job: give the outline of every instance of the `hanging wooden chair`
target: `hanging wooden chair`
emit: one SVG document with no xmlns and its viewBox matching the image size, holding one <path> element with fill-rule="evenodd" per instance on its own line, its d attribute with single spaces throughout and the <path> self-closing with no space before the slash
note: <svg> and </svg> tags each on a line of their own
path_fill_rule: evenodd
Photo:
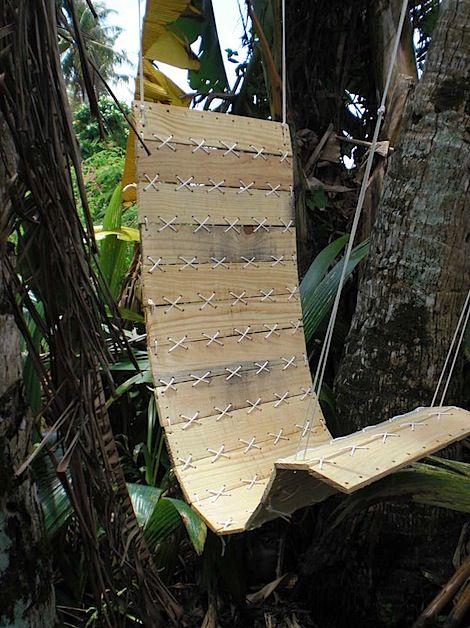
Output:
<svg viewBox="0 0 470 628">
<path fill-rule="evenodd" d="M 273 518 L 320 501 L 337 492 L 350 493 L 470 434 L 470 412 L 452 407 L 419 409 L 342 438 L 332 439 L 318 406 L 313 426 L 305 419 L 312 385 L 303 331 L 297 267 L 291 143 L 287 126 L 269 121 L 146 103 L 144 138 L 152 154 L 137 150 L 138 196 L 142 242 L 143 266 L 142 280 L 150 360 L 160 421 L 164 429 L 175 472 L 186 499 L 216 534 L 229 534 L 253 528 Z M 303 444 L 308 437 L 310 445 L 305 456 Z"/>
</svg>

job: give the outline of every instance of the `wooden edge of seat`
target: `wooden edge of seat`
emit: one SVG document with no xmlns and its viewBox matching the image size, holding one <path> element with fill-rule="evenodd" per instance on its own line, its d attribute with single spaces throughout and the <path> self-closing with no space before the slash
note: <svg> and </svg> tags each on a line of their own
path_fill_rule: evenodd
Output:
<svg viewBox="0 0 470 628">
<path fill-rule="evenodd" d="M 247 514 L 245 518 L 222 530 L 219 525 L 208 517 L 203 508 L 193 505 L 212 530 L 220 535 L 234 534 L 259 527 L 269 520 L 279 517 L 288 518 L 295 510 L 321 501 L 336 493 L 351 494 L 410 465 L 414 462 L 470 435 L 470 411 L 449 406 L 441 408 L 420 408 L 408 413 L 339 439 L 334 439 L 312 449 L 313 454 L 306 460 L 296 459 L 295 455 L 275 462 L 270 476 L 263 490 L 258 504 L 251 515 Z M 347 449 L 357 448 L 357 454 L 351 456 Z M 327 462 L 328 456 L 332 458 L 331 464 Z M 230 509 L 227 503 L 227 517 Z M 363 449 L 369 450 L 366 454 Z"/>
</svg>

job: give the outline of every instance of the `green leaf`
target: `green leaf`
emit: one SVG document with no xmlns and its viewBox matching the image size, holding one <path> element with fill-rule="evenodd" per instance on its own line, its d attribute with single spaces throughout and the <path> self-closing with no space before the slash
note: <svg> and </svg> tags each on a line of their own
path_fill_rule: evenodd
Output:
<svg viewBox="0 0 470 628">
<path fill-rule="evenodd" d="M 144 527 L 146 526 L 160 498 L 162 491 L 157 487 L 131 483 L 127 483 L 127 486 L 137 520 L 140 525 Z"/>
<path fill-rule="evenodd" d="M 119 296 L 120 288 L 127 269 L 127 248 L 130 242 L 134 242 L 134 229 L 122 227 L 122 216 L 123 210 L 121 185 L 119 183 L 114 191 L 104 216 L 103 225 L 97 227 L 98 232 L 104 238 L 100 244 L 100 251 L 99 262 L 103 275 L 109 286 L 112 295 L 116 300 Z"/>
<path fill-rule="evenodd" d="M 108 408 L 119 398 L 124 394 L 129 391 L 130 388 L 136 385 L 147 383 L 152 383 L 152 377 L 150 371 L 147 371 L 137 374 L 128 379 L 116 388 L 111 397 L 106 401 L 106 407 Z"/>
<path fill-rule="evenodd" d="M 130 309 L 120 307 L 118 308 L 120 316 L 125 320 L 132 321 L 130 322 L 144 323 L 145 319 L 143 315 Z"/>
<path fill-rule="evenodd" d="M 328 199 L 325 192 L 323 188 L 317 188 L 309 191 L 306 198 L 306 202 L 307 206 L 311 209 L 324 209 L 328 204 Z"/>
<path fill-rule="evenodd" d="M 207 534 L 206 526 L 196 513 L 182 500 L 173 498 L 161 497 L 161 489 L 144 485 L 128 484 L 128 489 L 130 494 L 137 519 L 144 528 L 145 538 L 150 548 L 155 550 L 158 545 L 180 526 L 183 524 L 197 553 L 202 554 Z"/>
<path fill-rule="evenodd" d="M 95 234 L 95 238 L 98 242 L 110 236 L 116 236 L 117 239 L 127 242 L 138 242 L 140 239 L 140 235 L 138 230 L 130 227 L 124 227 L 113 229 L 105 230 L 103 226 L 97 224 L 94 228 Z"/>
<path fill-rule="evenodd" d="M 195 550 L 200 555 L 202 554 L 207 536 L 207 528 L 205 524 L 197 514 L 187 503 L 182 500 L 170 498 L 163 498 L 172 504 L 180 516 Z"/>
<path fill-rule="evenodd" d="M 434 457 L 430 457 L 434 464 L 414 463 L 408 468 L 397 472 L 349 496 L 345 497 L 343 501 L 332 514 L 331 520 L 327 523 L 327 527 L 330 531 L 348 517 L 380 501 L 408 498 L 412 502 L 430 505 L 460 512 L 470 513 L 470 465 Z"/>
<path fill-rule="evenodd" d="M 306 340 L 309 342 L 324 319 L 328 315 L 332 308 L 339 283 L 342 271 L 344 261 L 340 260 L 328 273 L 314 289 L 302 292 L 302 285 L 301 287 L 302 309 L 303 313 L 304 329 Z M 347 268 L 346 281 L 350 276 L 359 262 L 367 255 L 368 249 L 368 242 L 366 241 L 353 249 Z"/>
<path fill-rule="evenodd" d="M 228 91 L 229 87 L 219 41 L 212 4 L 212 0 L 203 0 L 202 5 L 203 15 L 204 19 L 200 33 L 201 37 L 201 44 L 199 56 L 200 66 L 199 70 L 195 71 L 192 70 L 188 72 L 189 84 L 192 89 L 206 93 L 212 90 L 218 92 Z"/>
<path fill-rule="evenodd" d="M 346 245 L 348 241 L 349 237 L 347 234 L 332 242 L 321 251 L 312 262 L 307 272 L 303 278 L 300 287 L 301 292 L 306 295 L 316 289 L 318 285 L 336 258 Z"/>
<path fill-rule="evenodd" d="M 73 509 L 71 505 L 67 494 L 62 484 L 58 478 L 49 460 L 46 456 L 42 456 L 35 461 L 34 468 L 38 489 L 38 493 L 44 516 L 45 525 L 47 533 L 52 537 L 57 533 L 68 520 L 73 513 Z"/>
</svg>

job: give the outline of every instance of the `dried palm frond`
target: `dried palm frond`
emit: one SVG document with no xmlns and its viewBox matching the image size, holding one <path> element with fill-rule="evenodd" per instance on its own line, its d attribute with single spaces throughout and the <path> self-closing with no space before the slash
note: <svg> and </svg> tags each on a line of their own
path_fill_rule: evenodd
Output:
<svg viewBox="0 0 470 628">
<path fill-rule="evenodd" d="M 94 262 L 95 245 L 80 167 L 80 157 L 73 129 L 58 53 L 57 4 L 54 0 L 4 0 L 0 5 L 0 113 L 10 132 L 0 137 L 0 157 L 6 169 L 5 205 L 1 209 L 0 268 L 19 327 L 24 336 L 41 381 L 44 403 L 41 415 L 47 426 L 58 432 L 57 444 L 49 453 L 72 504 L 80 527 L 96 604 L 106 626 L 124 625 L 127 608 L 140 615 L 147 625 L 158 625 L 163 608 L 174 623 L 180 615 L 180 607 L 159 579 L 134 515 L 105 405 L 103 382 L 112 387 L 109 365 L 110 357 L 103 329 L 110 329 L 115 353 L 128 351 L 115 306 Z M 48 362 L 44 361 L 29 331 L 28 322 L 32 319 L 40 331 L 48 350 Z M 79 219 L 72 184 L 73 176 L 77 181 L 87 226 L 83 227 Z M 16 266 L 6 254 L 8 238 L 14 233 L 18 243 Z M 16 167 L 7 166 L 11 147 L 7 135 L 12 139 Z M 83 67 L 87 68 L 86 49 L 82 47 Z M 38 312 L 37 301 L 42 302 L 43 312 Z M 77 23 L 75 37 L 81 42 Z M 73 0 L 67 1 L 73 13 Z"/>
</svg>

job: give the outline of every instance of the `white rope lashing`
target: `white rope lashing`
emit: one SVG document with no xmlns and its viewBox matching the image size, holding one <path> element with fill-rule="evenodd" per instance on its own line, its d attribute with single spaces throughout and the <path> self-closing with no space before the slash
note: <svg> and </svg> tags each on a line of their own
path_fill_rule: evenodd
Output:
<svg viewBox="0 0 470 628">
<path fill-rule="evenodd" d="M 362 211 L 378 140 L 394 69 L 403 26 L 407 10 L 408 0 L 403 0 L 401 12 L 389 65 L 388 72 L 380 105 L 377 114 L 377 119 L 358 198 L 352 226 L 341 274 L 325 338 L 316 371 L 312 388 L 312 394 L 307 408 L 304 426 L 308 421 L 311 427 L 307 432 L 307 436 L 303 454 L 304 460 L 308 448 L 311 432 L 317 411 L 317 405 L 316 401 L 319 397 L 323 381 L 326 365 L 328 358 L 340 300 L 353 247 Z M 300 439 L 298 452 L 302 444 Z"/>
<path fill-rule="evenodd" d="M 470 317 L 470 289 L 469 289 L 450 345 L 431 403 L 431 407 L 434 407 L 437 397 L 443 381 L 446 370 L 453 354 L 452 362 L 448 374 L 440 400 L 439 405 L 439 410 L 442 408 L 453 373 L 458 355 L 463 341 Z"/>
</svg>

